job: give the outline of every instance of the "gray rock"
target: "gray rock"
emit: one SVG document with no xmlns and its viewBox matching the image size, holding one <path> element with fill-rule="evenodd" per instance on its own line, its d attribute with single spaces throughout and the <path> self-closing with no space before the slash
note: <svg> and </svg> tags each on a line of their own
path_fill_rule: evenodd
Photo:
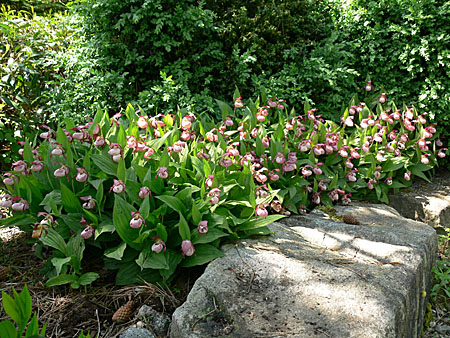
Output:
<svg viewBox="0 0 450 338">
<path fill-rule="evenodd" d="M 149 318 L 151 322 L 151 326 L 154 332 L 158 335 L 166 335 L 171 320 L 169 316 L 165 314 L 162 314 L 155 310 L 151 307 L 144 304 L 141 307 L 138 312 L 138 317 Z"/>
<path fill-rule="evenodd" d="M 128 328 L 125 332 L 121 334 L 119 338 L 156 338 L 149 330 L 142 328 Z"/>
<path fill-rule="evenodd" d="M 359 220 L 360 225 L 353 225 L 333 220 L 323 212 L 316 211 L 307 216 L 290 217 L 282 223 L 273 223 L 269 226 L 274 236 L 243 241 L 236 245 L 225 246 L 226 256 L 210 263 L 205 272 L 196 282 L 185 303 L 174 312 L 170 329 L 170 338 L 190 338 L 224 336 L 232 337 L 285 338 L 318 337 L 411 338 L 420 336 L 426 300 L 422 291 L 429 291 L 432 279 L 431 268 L 436 259 L 437 237 L 434 229 L 422 223 L 404 219 L 392 208 L 382 205 L 357 204 L 349 207 L 337 207 L 337 214 L 351 214 Z"/>
<path fill-rule="evenodd" d="M 411 188 L 402 190 L 397 194 L 389 196 L 390 205 L 398 211 L 404 217 L 421 221 L 433 226 L 439 234 L 445 234 L 445 228 L 450 228 L 450 173 L 441 173 L 433 179 L 432 183 L 421 181 L 416 181 Z"/>
</svg>

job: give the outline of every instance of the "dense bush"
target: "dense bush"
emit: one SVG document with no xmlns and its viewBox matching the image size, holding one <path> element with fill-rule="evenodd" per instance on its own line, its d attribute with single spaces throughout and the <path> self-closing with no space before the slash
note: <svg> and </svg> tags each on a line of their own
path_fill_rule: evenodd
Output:
<svg viewBox="0 0 450 338">
<path fill-rule="evenodd" d="M 1 154 L 0 167 L 9 166 L 19 148 L 15 141 L 30 135 L 41 123 L 48 123 L 50 114 L 47 108 L 48 96 L 52 90 L 52 82 L 59 77 L 60 69 L 48 57 L 50 52 L 61 53 L 67 46 L 67 40 L 71 33 L 66 27 L 61 27 L 61 16 L 53 16 L 37 17 L 34 12 L 14 11 L 3 5 L 0 9 L 0 99 L 0 148 Z"/>
<path fill-rule="evenodd" d="M 84 250 L 95 248 L 103 255 L 106 267 L 118 270 L 116 281 L 120 285 L 137 282 L 142 278 L 150 281 L 171 280 L 179 265 L 187 267 L 206 263 L 222 254 L 218 248 L 221 241 L 228 238 L 234 239 L 270 232 L 266 225 L 290 213 L 303 213 L 319 204 L 332 205 L 339 200 L 346 205 L 353 198 L 372 199 L 387 202 L 388 190 L 409 186 L 414 176 L 429 179 L 424 173 L 436 164 L 436 156 L 444 156 L 434 127 L 412 107 L 398 108 L 381 93 L 374 93 L 372 85 L 368 83 L 365 104 L 354 98 L 343 114 L 340 124 L 324 120 L 307 106 L 303 115 L 289 110 L 283 100 L 263 96 L 254 103 L 250 100 L 245 104 L 235 91 L 234 108 L 219 100 L 223 121 L 217 124 L 207 117 L 184 110 L 171 114 L 147 115 L 128 106 L 124 115 L 118 113 L 111 118 L 102 110 L 98 111 L 94 120 L 87 124 L 76 126 L 68 119 L 66 126 L 55 131 L 48 127 L 40 134 L 41 141 L 26 142 L 22 151 L 23 159 L 14 163 L 10 171 L 2 175 L 9 194 L 2 199 L 1 206 L 9 208 L 15 213 L 13 217 L 0 221 L 4 226 L 13 224 L 29 232 L 40 242 L 35 249 L 50 247 L 54 250 L 46 266 L 47 286 L 69 283 L 74 288 L 89 284 L 99 276 L 96 272 L 85 272 L 88 262 Z"/>
<path fill-rule="evenodd" d="M 346 51 L 352 56 L 348 61 L 348 66 L 356 70 L 364 77 L 368 75 L 377 83 L 387 88 L 387 94 L 398 102 L 408 102 L 413 104 L 430 118 L 435 118 L 439 131 L 446 139 L 449 135 L 450 120 L 448 114 L 450 107 L 450 6 L 449 1 L 429 0 L 424 1 L 410 0 L 403 0 L 361 1 L 355 0 L 342 10 L 337 22 L 337 28 L 340 35 L 338 39 L 347 43 Z"/>
</svg>

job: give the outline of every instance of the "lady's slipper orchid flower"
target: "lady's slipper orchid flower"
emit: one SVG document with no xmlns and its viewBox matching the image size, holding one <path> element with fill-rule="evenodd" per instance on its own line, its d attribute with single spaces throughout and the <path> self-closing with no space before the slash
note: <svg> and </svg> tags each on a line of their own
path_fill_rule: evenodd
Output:
<svg viewBox="0 0 450 338">
<path fill-rule="evenodd" d="M 268 216 L 268 211 L 266 209 L 267 203 L 265 203 L 257 206 L 255 210 L 255 216 L 257 217 L 261 217 L 263 218 Z"/>
<path fill-rule="evenodd" d="M 390 186 L 391 185 L 393 184 L 393 177 L 392 176 L 385 179 L 385 183 Z"/>
<path fill-rule="evenodd" d="M 315 175 L 321 175 L 322 173 L 322 169 L 318 166 L 320 166 L 324 163 L 319 163 L 321 162 L 317 163 L 315 167 L 312 168 L 312 172 L 313 171 Z"/>
<path fill-rule="evenodd" d="M 195 250 L 194 246 L 190 240 L 183 240 L 181 246 L 183 256 L 191 256 L 195 254 Z"/>
<path fill-rule="evenodd" d="M 170 176 L 169 175 L 167 167 L 159 167 L 157 172 L 157 176 L 162 179 L 166 179 Z"/>
<path fill-rule="evenodd" d="M 281 202 L 278 200 L 273 200 L 270 205 L 271 209 L 272 209 L 276 212 L 278 213 L 283 210 Z"/>
<path fill-rule="evenodd" d="M 78 140 L 82 141 L 83 139 L 84 141 L 85 134 L 78 128 L 73 128 L 72 130 L 76 131 L 72 134 L 72 138 Z"/>
<path fill-rule="evenodd" d="M 278 152 L 275 157 L 275 162 L 279 164 L 283 164 L 286 160 L 284 154 L 280 152 Z"/>
<path fill-rule="evenodd" d="M 81 233 L 81 237 L 86 240 L 90 238 L 94 235 L 95 231 L 95 227 L 91 225 L 86 225 Z"/>
<path fill-rule="evenodd" d="M 17 173 L 21 173 L 25 174 L 27 173 L 27 169 L 28 167 L 26 162 L 22 160 L 21 160 L 14 162 L 12 165 L 12 170 Z"/>
<path fill-rule="evenodd" d="M 268 178 L 272 181 L 278 181 L 279 179 L 279 175 L 276 173 L 279 172 L 279 169 L 275 169 L 271 171 L 268 174 Z"/>
<path fill-rule="evenodd" d="M 145 159 L 149 159 L 151 158 L 151 154 L 152 156 L 155 152 L 156 151 L 152 148 L 150 148 L 144 153 L 144 157 Z"/>
<path fill-rule="evenodd" d="M 79 199 L 85 203 L 82 204 L 82 208 L 87 210 L 91 210 L 95 208 L 96 204 L 95 200 L 93 199 L 91 195 L 87 195 L 89 196 L 79 197 Z"/>
<path fill-rule="evenodd" d="M 102 147 L 105 146 L 106 142 L 103 136 L 97 136 L 94 142 L 94 146 L 98 147 Z"/>
<path fill-rule="evenodd" d="M 9 194 L 5 194 L 0 201 L 0 207 L 9 208 L 12 206 L 13 202 L 12 198 Z"/>
<path fill-rule="evenodd" d="M 40 126 L 48 130 L 47 132 L 44 132 L 40 134 L 40 137 L 48 140 L 49 139 L 54 139 L 55 137 L 55 133 L 49 126 L 45 125 L 42 125 Z"/>
<path fill-rule="evenodd" d="M 192 126 L 192 119 L 191 117 L 187 115 L 188 116 L 183 117 L 181 121 L 181 129 L 185 131 L 190 130 Z"/>
<path fill-rule="evenodd" d="M 19 211 L 20 211 L 24 212 L 25 210 L 29 209 L 29 205 L 27 201 L 20 197 L 16 197 L 18 196 L 12 198 L 12 203 L 11 208 L 14 212 Z"/>
<path fill-rule="evenodd" d="M 123 192 L 124 194 L 126 186 L 122 180 L 113 179 L 113 185 L 110 189 L 111 192 L 111 189 L 114 193 L 119 194 Z"/>
<path fill-rule="evenodd" d="M 209 142 L 217 142 L 218 140 L 218 135 L 217 135 L 212 132 L 218 129 L 214 129 L 206 133 L 206 137 Z"/>
<path fill-rule="evenodd" d="M 140 115 L 137 122 L 137 126 L 141 129 L 147 129 L 148 125 L 148 120 L 147 122 L 148 117 L 146 116 Z"/>
<path fill-rule="evenodd" d="M 110 147 L 110 150 L 108 150 L 108 154 L 111 156 L 121 155 L 122 153 L 122 147 L 117 143 L 111 143 L 109 147 Z"/>
<path fill-rule="evenodd" d="M 411 177 L 411 173 L 410 171 L 406 171 L 404 174 L 404 178 L 406 181 L 410 181 Z"/>
<path fill-rule="evenodd" d="M 145 186 L 142 186 L 140 189 L 139 193 L 139 197 L 137 198 L 142 199 L 144 199 L 146 196 L 151 195 L 151 191 L 149 187 Z"/>
<path fill-rule="evenodd" d="M 242 97 L 237 97 L 235 100 L 234 104 L 234 108 L 240 108 L 244 107 L 244 103 L 242 101 Z"/>
<path fill-rule="evenodd" d="M 31 163 L 32 164 L 30 168 L 32 172 L 37 172 L 41 173 L 44 168 L 44 163 L 40 161 L 36 160 Z"/>
<path fill-rule="evenodd" d="M 307 177 L 311 176 L 313 172 L 309 169 L 307 169 L 311 167 L 312 166 L 308 165 L 306 166 L 301 169 L 302 175 L 305 175 L 303 176 Z"/>
<path fill-rule="evenodd" d="M 258 198 L 264 198 L 268 196 L 268 189 L 266 185 L 260 185 L 262 186 L 257 186 L 255 189 L 255 196 Z"/>
<path fill-rule="evenodd" d="M 285 162 L 282 166 L 282 173 L 285 174 L 287 172 L 289 172 L 293 171 L 297 169 L 297 165 L 293 163 Z"/>
<path fill-rule="evenodd" d="M 312 198 L 312 202 L 315 204 L 320 204 L 321 202 L 321 193 L 319 192 L 317 192 L 313 194 Z"/>
<path fill-rule="evenodd" d="M 372 190 L 373 188 L 374 190 L 374 184 L 378 183 L 377 182 L 377 180 L 373 179 L 369 179 L 369 182 L 367 184 L 368 189 Z"/>
<path fill-rule="evenodd" d="M 187 141 L 191 139 L 192 134 L 188 131 L 184 130 L 183 131 L 180 137 L 183 141 Z"/>
<path fill-rule="evenodd" d="M 339 155 L 344 158 L 348 157 L 348 151 L 345 149 L 349 147 L 348 146 L 344 146 L 340 148 L 338 152 Z"/>
<path fill-rule="evenodd" d="M 66 176 L 67 180 L 69 180 L 68 176 L 70 171 L 68 167 L 60 162 L 57 161 L 53 163 L 55 164 L 58 163 L 61 165 L 60 168 L 56 169 L 54 172 L 54 176 L 57 177 L 62 177 Z"/>
<path fill-rule="evenodd" d="M 210 191 L 207 195 L 207 197 L 211 197 L 210 202 L 209 200 L 210 205 L 214 205 L 218 203 L 221 195 L 221 190 L 218 188 L 214 188 L 210 190 Z"/>
<path fill-rule="evenodd" d="M 222 157 L 219 161 L 219 165 L 220 165 L 226 168 L 226 169 L 233 164 L 232 160 L 226 157 Z"/>
<path fill-rule="evenodd" d="M 158 236 L 154 236 L 156 237 L 153 237 L 154 242 L 151 248 L 152 251 L 156 253 L 160 253 L 162 251 L 166 252 L 166 245 L 164 241 Z"/>
<path fill-rule="evenodd" d="M 351 203 L 351 199 L 349 198 L 353 195 L 350 193 L 348 193 L 344 195 L 341 200 L 343 205 L 349 205 Z"/>
<path fill-rule="evenodd" d="M 127 147 L 130 149 L 136 149 L 138 143 L 136 137 L 134 135 L 131 135 L 127 136 Z"/>
<path fill-rule="evenodd" d="M 448 149 L 446 148 L 442 148 L 438 151 L 437 156 L 440 158 L 444 158 L 446 157 L 446 153 L 444 152 Z"/>
<path fill-rule="evenodd" d="M 77 172 L 77 174 L 75 176 L 76 181 L 81 182 L 87 182 L 89 175 L 87 171 L 84 167 L 80 168 L 76 168 Z"/>
<path fill-rule="evenodd" d="M 198 225 L 198 232 L 201 234 L 207 234 L 209 230 L 208 227 L 208 221 L 206 220 L 202 221 L 200 221 Z"/>
<path fill-rule="evenodd" d="M 131 211 L 131 214 L 132 218 L 131 218 L 129 223 L 130 227 L 135 229 L 139 228 L 143 225 L 145 225 L 145 221 L 142 215 L 137 211 Z"/>
<path fill-rule="evenodd" d="M 439 139 L 436 139 L 435 142 L 436 146 L 441 147 L 443 146 L 443 142 Z"/>
<path fill-rule="evenodd" d="M 227 116 L 224 121 L 225 126 L 230 127 L 234 126 L 234 123 L 232 119 L 232 116 Z"/>
<path fill-rule="evenodd" d="M 322 148 L 322 144 L 317 144 L 313 147 L 313 151 L 315 155 L 316 156 L 320 156 L 325 154 L 325 149 Z"/>
<path fill-rule="evenodd" d="M 379 98 L 378 101 L 382 104 L 386 103 L 387 101 L 386 93 L 382 93 Z"/>
<path fill-rule="evenodd" d="M 372 81 L 368 80 L 370 81 L 367 81 L 367 82 L 364 88 L 365 88 L 366 91 L 369 92 L 374 90 L 374 85 L 373 87 Z"/>
<path fill-rule="evenodd" d="M 11 173 L 6 173 L 4 174 L 3 175 L 3 183 L 6 185 L 14 185 L 17 180 L 18 182 L 18 177 Z"/>
<path fill-rule="evenodd" d="M 300 215 L 306 215 L 307 213 L 306 207 L 302 205 L 299 205 L 297 209 Z"/>
<path fill-rule="evenodd" d="M 259 182 L 260 183 L 265 183 L 267 180 L 267 176 L 259 172 L 256 172 L 254 175 L 255 180 Z"/>
<path fill-rule="evenodd" d="M 357 180 L 357 178 L 355 172 L 351 171 L 353 172 L 349 172 L 345 175 L 348 181 L 351 182 L 356 182 Z"/>
<path fill-rule="evenodd" d="M 431 154 L 423 154 L 421 157 L 421 163 L 425 164 L 425 165 L 429 164 L 429 161 L 428 156 Z"/>
<path fill-rule="evenodd" d="M 213 184 L 214 176 L 215 175 L 207 175 L 207 177 L 205 181 L 205 185 L 207 188 L 211 188 Z"/>
</svg>

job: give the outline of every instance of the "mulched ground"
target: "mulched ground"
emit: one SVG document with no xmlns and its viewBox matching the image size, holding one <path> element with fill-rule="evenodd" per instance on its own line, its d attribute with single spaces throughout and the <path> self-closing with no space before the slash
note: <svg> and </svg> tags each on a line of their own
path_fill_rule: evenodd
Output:
<svg viewBox="0 0 450 338">
<path fill-rule="evenodd" d="M 152 331 L 151 325 L 135 316 L 140 307 L 145 304 L 160 312 L 171 316 L 176 307 L 183 303 L 196 278 L 201 274 L 202 269 L 197 269 L 186 271 L 168 288 L 148 284 L 144 285 L 114 286 L 114 273 L 103 269 L 99 270 L 100 278 L 90 286 L 76 290 L 66 286 L 48 288 L 43 285 L 45 281 L 40 272 L 45 262 L 36 257 L 33 252 L 33 246 L 29 242 L 30 235 L 22 232 L 17 228 L 5 228 L 0 230 L 0 265 L 9 267 L 11 271 L 7 276 L 6 280 L 0 281 L 0 289 L 12 295 L 12 287 L 20 292 L 26 283 L 33 301 L 33 312 L 37 313 L 40 328 L 47 322 L 47 338 L 67 338 L 78 337 L 82 330 L 86 333 L 90 331 L 91 337 L 117 337 L 130 326 L 140 321 L 139 325 Z M 112 321 L 112 317 L 115 311 L 130 300 L 134 301 L 134 312 L 127 323 L 118 324 Z M 0 305 L 0 321 L 4 320 L 9 318 Z"/>
</svg>

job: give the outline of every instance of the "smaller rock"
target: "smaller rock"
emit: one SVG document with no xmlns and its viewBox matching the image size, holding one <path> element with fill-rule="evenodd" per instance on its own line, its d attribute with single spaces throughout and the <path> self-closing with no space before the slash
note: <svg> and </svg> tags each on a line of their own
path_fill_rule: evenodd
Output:
<svg viewBox="0 0 450 338">
<path fill-rule="evenodd" d="M 162 314 L 155 310 L 151 307 L 144 304 L 141 307 L 138 312 L 138 317 L 143 318 L 149 318 L 151 321 L 151 326 L 154 332 L 158 335 L 166 335 L 169 326 L 171 321 L 170 317 L 166 314 Z"/>
<path fill-rule="evenodd" d="M 142 328 L 129 328 L 122 334 L 121 334 L 119 338 L 156 338 L 149 330 Z"/>
</svg>

